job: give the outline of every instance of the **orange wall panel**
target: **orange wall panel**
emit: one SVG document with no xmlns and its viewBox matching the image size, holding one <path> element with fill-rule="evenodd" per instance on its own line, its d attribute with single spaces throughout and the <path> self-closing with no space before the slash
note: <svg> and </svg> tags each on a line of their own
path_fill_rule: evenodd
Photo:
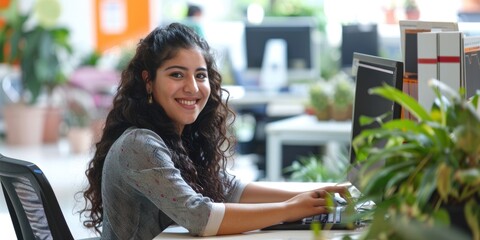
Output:
<svg viewBox="0 0 480 240">
<path fill-rule="evenodd" d="M 10 0 L 0 0 L 0 9 L 2 9 L 8 7 L 8 6 L 10 2 Z"/>
<path fill-rule="evenodd" d="M 4 9 L 8 7 L 10 3 L 10 0 L 0 0 L 0 9 Z M 4 25 L 5 20 L 1 18 L 0 19 L 0 27 Z"/>
<path fill-rule="evenodd" d="M 96 49 L 101 52 L 129 41 L 137 41 L 150 31 L 149 0 L 95 0 L 94 9 L 96 18 L 95 23 L 96 45 Z M 111 26 L 116 26 L 121 25 L 121 31 L 105 31 L 105 21 Z M 114 8 L 115 11 L 110 10 L 105 7 L 106 5 L 113 6 L 122 6 L 119 8 Z M 116 19 L 125 20 L 121 21 L 116 22 Z"/>
</svg>

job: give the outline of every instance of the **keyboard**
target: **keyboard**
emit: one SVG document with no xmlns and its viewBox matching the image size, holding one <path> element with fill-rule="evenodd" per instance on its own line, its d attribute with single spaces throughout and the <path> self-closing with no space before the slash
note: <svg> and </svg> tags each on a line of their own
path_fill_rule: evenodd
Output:
<svg viewBox="0 0 480 240">
<path fill-rule="evenodd" d="M 342 218 L 344 217 L 345 211 L 346 206 L 338 206 L 330 213 L 326 213 L 312 216 L 304 218 L 298 221 L 290 222 L 285 222 L 267 227 L 261 230 L 309 230 L 312 222 L 319 222 L 323 229 L 327 227 L 330 229 L 351 229 L 351 224 L 347 224 L 346 221 L 342 222 Z"/>
<path fill-rule="evenodd" d="M 313 222 L 318 222 L 322 224 L 331 223 L 341 223 L 341 212 L 344 210 L 340 207 L 337 207 L 336 209 L 336 213 L 329 213 L 321 214 L 309 217 L 307 217 L 301 220 L 303 223 L 304 224 L 310 224 Z"/>
</svg>

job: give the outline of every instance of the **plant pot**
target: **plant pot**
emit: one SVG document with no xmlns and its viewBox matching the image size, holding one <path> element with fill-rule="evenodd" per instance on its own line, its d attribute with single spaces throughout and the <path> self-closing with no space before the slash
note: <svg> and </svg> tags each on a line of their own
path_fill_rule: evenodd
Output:
<svg viewBox="0 0 480 240">
<path fill-rule="evenodd" d="M 316 118 L 320 121 L 326 121 L 331 119 L 332 108 L 333 107 L 329 106 L 325 109 L 321 110 L 315 109 L 314 113 L 315 113 Z"/>
<path fill-rule="evenodd" d="M 390 24 L 397 24 L 396 11 L 395 9 L 386 9 L 384 10 L 385 16 L 385 23 Z"/>
<path fill-rule="evenodd" d="M 416 9 L 411 9 L 413 10 L 406 10 L 405 15 L 407 20 L 418 20 L 420 17 L 420 11 Z"/>
<path fill-rule="evenodd" d="M 76 154 L 85 153 L 89 151 L 92 145 L 93 135 L 92 129 L 88 127 L 73 127 L 68 131 L 67 136 L 70 147 L 71 152 Z"/>
<path fill-rule="evenodd" d="M 36 145 L 41 145 L 43 141 L 43 137 L 45 117 L 45 109 L 40 107 L 21 104 L 11 104 L 4 107 L 4 116 L 6 136 L 6 143 L 10 145 L 23 145 L 27 146 Z"/>
<path fill-rule="evenodd" d="M 45 113 L 45 121 L 43 137 L 43 142 L 46 143 L 54 143 L 58 141 L 60 137 L 60 126 L 62 122 L 62 113 L 60 108 L 56 107 L 47 107 Z"/>
<path fill-rule="evenodd" d="M 338 107 L 332 107 L 331 116 L 333 120 L 340 121 L 351 120 L 352 116 L 352 107 L 350 104 L 349 106 L 345 108 L 345 107 L 340 108 Z"/>
</svg>

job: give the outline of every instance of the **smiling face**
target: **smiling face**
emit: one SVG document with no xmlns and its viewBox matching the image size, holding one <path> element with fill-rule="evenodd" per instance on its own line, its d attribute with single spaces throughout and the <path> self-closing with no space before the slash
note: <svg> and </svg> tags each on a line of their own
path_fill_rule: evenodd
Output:
<svg viewBox="0 0 480 240">
<path fill-rule="evenodd" d="M 147 92 L 152 93 L 154 102 L 161 105 L 167 114 L 176 124 L 180 133 L 182 132 L 185 125 L 193 123 L 197 118 L 205 106 L 210 95 L 210 87 L 207 70 L 207 65 L 201 51 L 195 48 L 185 49 L 181 48 L 174 57 L 166 61 L 157 69 L 155 81 L 147 81 Z M 144 80 L 148 72 L 144 71 Z"/>
</svg>

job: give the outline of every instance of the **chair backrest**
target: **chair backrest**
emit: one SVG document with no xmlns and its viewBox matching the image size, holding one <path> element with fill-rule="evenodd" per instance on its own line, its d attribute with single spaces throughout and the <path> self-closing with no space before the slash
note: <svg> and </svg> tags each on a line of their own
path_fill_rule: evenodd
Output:
<svg viewBox="0 0 480 240">
<path fill-rule="evenodd" d="M 46 177 L 43 173 L 41 169 L 31 162 L 15 159 L 0 155 L 0 180 L 9 212 L 13 223 L 16 234 L 18 239 L 52 239 L 73 240 L 73 237 L 67 224 L 52 188 Z"/>
</svg>

